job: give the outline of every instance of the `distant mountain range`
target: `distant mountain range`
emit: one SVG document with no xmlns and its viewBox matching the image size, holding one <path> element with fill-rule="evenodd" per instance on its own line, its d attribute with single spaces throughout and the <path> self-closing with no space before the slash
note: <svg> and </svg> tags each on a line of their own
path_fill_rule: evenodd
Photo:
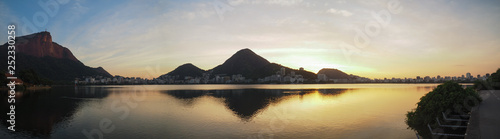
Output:
<svg viewBox="0 0 500 139">
<path fill-rule="evenodd" d="M 234 54 L 222 64 L 217 66 L 214 68 L 206 71 L 197 67 L 190 63 L 181 65 L 172 71 L 164 75 L 160 76 L 160 78 L 164 76 L 178 76 L 178 79 L 183 79 L 187 76 L 194 77 L 201 77 L 203 73 L 210 73 L 211 76 L 218 75 L 224 75 L 228 76 L 240 74 L 245 77 L 251 79 L 255 79 L 264 78 L 275 74 L 283 68 L 285 68 L 285 71 L 288 75 L 292 70 L 295 74 L 302 75 L 306 79 L 317 79 L 317 74 L 312 72 L 301 69 L 294 69 L 284 66 L 280 64 L 270 62 L 264 58 L 258 55 L 251 50 L 247 48 L 238 51 Z M 333 79 L 347 79 L 351 77 L 347 74 L 337 69 L 321 69 L 319 74 L 325 74 L 328 78 Z"/>
<path fill-rule="evenodd" d="M 70 81 L 83 76 L 94 76 L 99 75 L 105 77 L 113 77 L 102 67 L 93 68 L 85 65 L 76 58 L 68 48 L 62 46 L 57 43 L 52 41 L 52 37 L 49 32 L 44 31 L 29 35 L 16 37 L 16 72 L 24 70 L 32 69 L 41 77 L 57 81 Z M 212 79 L 215 75 L 226 76 L 236 75 L 239 74 L 248 79 L 255 79 L 264 78 L 276 74 L 283 67 L 288 75 L 292 71 L 306 79 L 317 79 L 317 74 L 303 69 L 293 69 L 276 63 L 272 63 L 247 48 L 238 51 L 223 63 L 209 70 L 203 70 L 190 63 L 184 64 L 170 72 L 161 76 L 166 76 L 177 77 L 177 79 L 184 79 L 184 77 L 202 77 L 206 72 Z M 324 74 L 331 79 L 346 79 L 351 77 L 345 73 L 336 69 L 321 69 L 318 74 Z M 7 43 L 0 46 L 0 61 L 7 61 Z M 7 62 L 0 62 L 0 67 L 7 67 Z"/>
<path fill-rule="evenodd" d="M 41 32 L 24 36 L 16 37 L 16 42 L 15 46 L 16 56 L 15 62 L 16 66 L 16 72 L 29 69 L 33 69 L 39 76 L 56 81 L 71 81 L 79 77 L 100 75 L 105 77 L 109 77 L 113 76 L 101 67 L 95 68 L 89 67 L 85 65 L 76 58 L 69 49 L 58 44 L 52 41 L 52 37 L 49 32 Z M 0 67 L 7 67 L 7 43 L 0 46 L 0 61 L 6 61 L 4 62 L 0 62 Z"/>
</svg>

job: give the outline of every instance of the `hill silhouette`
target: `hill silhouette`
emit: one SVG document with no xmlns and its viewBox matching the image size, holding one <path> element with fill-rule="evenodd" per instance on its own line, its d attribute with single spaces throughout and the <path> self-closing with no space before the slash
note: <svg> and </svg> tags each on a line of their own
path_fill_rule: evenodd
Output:
<svg viewBox="0 0 500 139">
<path fill-rule="evenodd" d="M 290 68 L 276 63 L 270 63 L 259 69 L 253 72 L 249 77 L 257 79 L 258 78 L 262 78 L 276 74 L 276 72 L 281 70 L 281 68 L 285 68 L 285 72 L 289 75 L 291 71 L 295 72 L 295 74 L 304 76 L 303 77 L 303 78 L 308 79 L 314 79 L 318 76 L 315 73 L 303 70 L 299 70 Z"/>
<path fill-rule="evenodd" d="M 270 64 L 270 62 L 262 57 L 256 54 L 251 50 L 247 48 L 245 49 L 240 50 L 233 55 L 222 64 L 208 71 L 212 71 L 212 75 L 223 74 L 229 75 L 233 75 L 240 74 L 246 77 L 250 77 L 254 71 L 263 67 L 269 64 Z"/>
<path fill-rule="evenodd" d="M 72 81 L 76 78 L 84 76 L 94 76 L 98 75 L 106 77 L 110 77 L 113 76 L 101 67 L 95 68 L 89 67 L 85 65 L 76 58 L 69 49 L 58 44 L 52 41 L 52 37 L 49 32 L 41 32 L 37 33 L 24 36 L 16 37 L 16 57 L 15 61 L 16 67 L 16 71 L 28 70 L 32 69 L 40 76 L 55 81 Z M 7 61 L 7 43 L 0 46 L 0 60 Z M 7 62 L 0 62 L 0 67 L 7 67 Z"/>
<path fill-rule="evenodd" d="M 201 77 L 202 75 L 205 71 L 190 63 L 186 63 L 178 67 L 172 71 L 168 73 L 161 76 L 159 77 L 166 76 L 177 76 L 181 79 L 182 79 L 187 76 L 196 77 Z"/>
<path fill-rule="evenodd" d="M 342 71 L 338 70 L 339 69 L 324 68 L 322 69 L 317 73 L 320 74 L 324 74 L 330 79 L 346 79 L 350 78 L 350 76 Z"/>
<path fill-rule="evenodd" d="M 297 75 L 301 75 L 305 79 L 316 79 L 317 75 L 314 73 L 309 71 L 290 68 L 277 63 L 272 63 L 260 56 L 255 53 L 251 50 L 247 48 L 238 51 L 225 61 L 223 64 L 219 65 L 212 69 L 205 71 L 189 63 L 180 66 L 168 73 L 161 76 L 160 77 L 168 75 L 171 76 L 179 76 L 181 80 L 183 76 L 199 77 L 203 75 L 203 73 L 210 73 L 212 78 L 216 75 L 226 75 L 228 76 L 240 74 L 248 79 L 256 79 L 263 78 L 274 75 L 284 67 L 286 75 L 290 75 L 292 71 Z M 340 71 L 339 72 L 344 74 L 338 74 L 339 77 L 348 77 L 348 75 Z M 335 78 L 337 75 L 335 73 Z"/>
</svg>

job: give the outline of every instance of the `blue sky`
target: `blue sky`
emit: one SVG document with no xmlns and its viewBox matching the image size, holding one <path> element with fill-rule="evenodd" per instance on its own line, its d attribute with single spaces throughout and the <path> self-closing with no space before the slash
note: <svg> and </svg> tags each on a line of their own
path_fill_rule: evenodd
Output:
<svg viewBox="0 0 500 139">
<path fill-rule="evenodd" d="M 494 72 L 500 65 L 500 13 L 500 2 L 496 0 L 431 0 L 427 1 L 399 0 L 401 12 L 391 12 L 389 5 L 395 1 L 385 0 L 364 1 L 360 0 L 319 0 L 315 1 L 295 0 L 200 0 L 170 1 L 166 0 L 120 1 L 104 0 L 100 1 L 82 0 L 43 0 L 35 2 L 15 1 L 0 1 L 0 27 L 9 24 L 16 24 L 18 28 L 26 25 L 22 18 L 36 24 L 32 17 L 44 14 L 48 17 L 44 25 L 40 17 L 35 33 L 47 29 L 52 35 L 54 41 L 70 49 L 77 58 L 87 65 L 94 67 L 102 66 L 112 74 L 117 75 L 153 78 L 168 72 L 185 63 L 192 63 L 203 69 L 210 69 L 222 63 L 234 53 L 242 48 L 250 48 L 270 61 L 294 68 L 302 67 L 315 73 L 322 68 L 337 68 L 349 73 L 372 78 L 430 76 L 457 76 L 470 72 L 475 75 Z M 372 33 L 369 37 L 369 43 L 363 47 L 356 45 L 357 30 L 367 34 L 366 25 Z M 37 2 L 57 3 L 59 9 L 51 16 Z M 390 20 L 384 17 L 387 24 L 383 24 L 374 18 L 373 13 L 385 13 L 390 14 Z M 26 35 L 34 32 L 18 29 L 18 35 Z M 221 7 L 224 12 L 218 14 L 214 5 Z M 1 43 L 6 41 L 6 34 L 0 34 Z"/>
</svg>

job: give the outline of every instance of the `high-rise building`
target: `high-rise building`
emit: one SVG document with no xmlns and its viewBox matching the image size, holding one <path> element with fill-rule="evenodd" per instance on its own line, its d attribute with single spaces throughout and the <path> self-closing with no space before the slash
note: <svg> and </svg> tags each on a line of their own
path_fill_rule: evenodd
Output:
<svg viewBox="0 0 500 139">
<path fill-rule="evenodd" d="M 299 70 L 302 71 L 305 69 L 302 67 L 300 67 Z"/>
<path fill-rule="evenodd" d="M 468 79 L 472 79 L 472 77 L 471 73 L 467 72 L 469 73 L 466 73 L 467 80 Z"/>
</svg>

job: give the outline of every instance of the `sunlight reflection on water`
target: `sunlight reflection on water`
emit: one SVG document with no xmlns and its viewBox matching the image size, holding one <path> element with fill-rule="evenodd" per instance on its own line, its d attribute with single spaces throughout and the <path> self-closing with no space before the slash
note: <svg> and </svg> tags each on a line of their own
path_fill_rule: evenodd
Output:
<svg viewBox="0 0 500 139">
<path fill-rule="evenodd" d="M 420 97 L 433 89 L 438 84 L 322 84 L 318 85 L 157 85 L 135 86 L 105 86 L 55 87 L 48 91 L 30 92 L 23 92 L 18 97 L 19 101 L 16 105 L 18 118 L 18 129 L 23 131 L 15 134 L 0 131 L 0 136 L 11 137 L 18 137 L 85 138 L 81 130 L 91 131 L 93 129 L 99 129 L 99 121 L 103 119 L 109 119 L 116 128 L 111 133 L 103 133 L 104 138 L 162 138 L 166 137 L 177 138 L 204 138 L 208 137 L 225 138 L 270 138 L 399 138 L 415 138 L 415 133 L 408 129 L 404 121 L 405 113 L 414 108 Z M 127 108 L 129 113 L 124 117 L 124 111 L 113 110 L 113 106 Z M 2 103 L 2 108 L 6 108 L 6 104 Z M 5 120 L 0 126 L 5 127 Z"/>
</svg>

